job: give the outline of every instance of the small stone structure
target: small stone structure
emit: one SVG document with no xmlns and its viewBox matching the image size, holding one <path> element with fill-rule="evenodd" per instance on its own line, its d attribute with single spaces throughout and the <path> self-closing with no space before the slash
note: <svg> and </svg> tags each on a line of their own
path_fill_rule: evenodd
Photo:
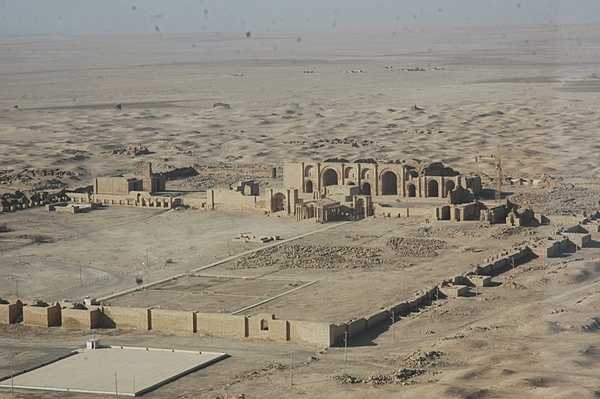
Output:
<svg viewBox="0 0 600 399">
<path fill-rule="evenodd" d="M 15 324 L 22 321 L 23 317 L 23 304 L 19 299 L 13 303 L 6 302 L 0 299 L 0 324 Z"/>
<path fill-rule="evenodd" d="M 45 327 L 60 327 L 62 322 L 62 316 L 61 318 L 62 309 L 59 303 L 52 306 L 40 303 L 31 305 L 23 306 L 23 324 L 30 326 Z"/>
<path fill-rule="evenodd" d="M 109 206 L 112 205 L 144 207 L 170 209 L 180 204 L 181 200 L 175 196 L 165 193 L 165 179 L 162 175 L 153 173 L 151 162 L 142 162 L 139 176 L 128 177 L 122 176 L 99 177 L 94 180 L 93 188 L 92 192 L 66 192 L 67 196 L 76 204 L 92 204 Z"/>
<path fill-rule="evenodd" d="M 584 228 L 581 224 L 577 224 L 577 225 L 567 228 L 560 232 L 561 235 L 567 238 L 576 245 L 577 249 L 581 249 L 590 246 L 592 240 L 591 235 L 588 230 Z"/>
<path fill-rule="evenodd" d="M 88 309 L 84 307 L 79 308 L 63 308 L 61 311 L 61 325 L 63 328 L 77 330 L 88 330 L 102 327 L 103 313 L 98 309 Z"/>
</svg>

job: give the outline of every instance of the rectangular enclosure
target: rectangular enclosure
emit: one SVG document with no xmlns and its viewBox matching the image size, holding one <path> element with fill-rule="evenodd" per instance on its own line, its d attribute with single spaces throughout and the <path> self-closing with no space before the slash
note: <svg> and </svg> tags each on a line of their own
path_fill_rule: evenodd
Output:
<svg viewBox="0 0 600 399">
<path fill-rule="evenodd" d="M 107 347 L 93 350 L 88 349 L 77 351 L 72 355 L 39 368 L 14 377 L 13 381 L 9 378 L 0 382 L 0 387 L 37 390 L 108 394 L 124 396 L 139 396 L 192 372 L 210 365 L 229 356 L 224 353 L 217 353 L 145 348 L 119 347 Z"/>
</svg>

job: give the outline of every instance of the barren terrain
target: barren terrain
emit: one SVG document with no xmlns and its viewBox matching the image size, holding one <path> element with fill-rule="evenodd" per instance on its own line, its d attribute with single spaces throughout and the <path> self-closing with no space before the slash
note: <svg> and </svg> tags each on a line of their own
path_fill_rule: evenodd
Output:
<svg viewBox="0 0 600 399">
<path fill-rule="evenodd" d="M 250 38 L 226 34 L 0 38 L 0 190 L 86 186 L 95 175 L 131 172 L 139 160 L 149 160 L 163 173 L 192 166 L 199 174 L 169 181 L 169 189 L 200 190 L 228 184 L 247 175 L 273 185 L 281 182 L 270 178 L 270 169 L 288 159 L 356 158 L 441 160 L 462 171 L 480 173 L 488 185 L 495 174 L 494 164 L 475 164 L 475 157 L 501 150 L 505 176 L 540 180 L 536 186 L 505 186 L 505 191 L 551 217 L 553 224 L 540 228 L 481 227 L 478 223 L 424 223 L 418 220 L 369 220 L 342 225 L 251 254 L 260 244 L 233 241 L 243 231 L 289 238 L 324 227 L 311 223 L 272 217 L 186 210 L 181 211 L 111 208 L 73 216 L 33 209 L 0 215 L 8 231 L 0 233 L 0 298 L 24 297 L 51 300 L 108 295 L 112 292 L 180 273 L 188 274 L 172 282 L 110 300 L 117 304 L 231 312 L 314 281 L 309 285 L 249 310 L 304 320 L 344 321 L 378 309 L 466 270 L 493 253 L 533 239 L 542 240 L 573 219 L 557 218 L 597 208 L 600 190 L 597 96 L 600 89 L 600 29 L 596 26 L 426 30 L 401 33 L 305 35 L 299 43 L 294 35 L 254 35 Z M 178 337 L 115 331 L 96 334 L 112 344 L 220 351 L 233 355 L 224 362 L 192 374 L 149 394 L 148 398 L 282 398 L 597 398 L 600 393 L 600 295 L 600 236 L 594 232 L 595 246 L 555 260 L 537 258 L 496 278 L 498 286 L 478 289 L 473 297 L 441 299 L 425 309 L 349 342 L 349 348 L 323 349 L 260 341 L 230 341 L 212 337 Z M 0 377 L 45 361 L 83 344 L 92 332 L 36 329 L 20 326 L 0 326 Z M 102 396 L 20 391 L 15 398 L 98 398 Z M 136 156 L 120 153 L 130 142 L 145 145 L 150 153 Z M 205 270 L 190 271 L 236 254 L 241 256 Z M 290 382 L 290 353 L 294 354 L 293 386 Z"/>
</svg>

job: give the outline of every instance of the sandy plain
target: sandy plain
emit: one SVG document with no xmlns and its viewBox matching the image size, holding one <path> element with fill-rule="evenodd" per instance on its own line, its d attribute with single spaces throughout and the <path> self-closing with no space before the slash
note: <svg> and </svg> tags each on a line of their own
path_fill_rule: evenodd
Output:
<svg viewBox="0 0 600 399">
<path fill-rule="evenodd" d="M 553 177 L 554 187 L 516 188 L 538 210 L 553 213 L 577 213 L 598 205 L 598 112 L 600 32 L 597 26 L 547 26 L 389 33 L 305 35 L 299 43 L 296 35 L 255 35 L 251 38 L 222 34 L 101 37 L 10 38 L 1 40 L 0 75 L 0 164 L 5 176 L 12 177 L 25 169 L 54 169 L 71 172 L 60 181 L 71 186 L 84 185 L 96 174 L 129 172 L 140 159 L 152 160 L 158 170 L 194 165 L 204 173 L 198 177 L 172 183 L 178 188 L 202 190 L 247 175 L 264 178 L 269 167 L 288 159 L 329 157 L 442 160 L 459 169 L 493 176 L 493 165 L 475 166 L 474 156 L 502 149 L 506 175 L 532 178 Z M 231 352 L 232 358 L 200 374 L 192 374 L 147 396 L 159 398 L 223 397 L 244 394 L 249 398 L 310 397 L 337 398 L 391 397 L 458 398 L 596 398 L 600 389 L 597 316 L 600 249 L 591 248 L 553 262 L 538 259 L 500 277 L 501 286 L 483 289 L 476 297 L 441 302 L 351 344 L 346 362 L 343 347 L 315 353 L 313 348 L 261 342 L 236 342 L 203 337 L 173 337 L 112 332 L 101 337 L 116 342 Z M 79 296 L 77 267 L 71 270 L 64 291 L 45 285 L 54 270 L 61 272 L 62 244 L 45 243 L 17 245 L 13 239 L 0 255 L 0 270 L 4 275 L 28 272 L 31 295 Z M 63 242 L 82 257 L 86 248 L 99 256 L 110 257 L 111 286 L 128 283 L 136 272 L 120 268 L 144 255 L 143 247 L 162 237 L 146 237 L 144 227 L 136 227 L 137 250 L 125 258 L 89 238 L 81 249 L 68 224 L 53 222 L 40 209 L 0 216 L 13 229 L 10 238 L 39 232 L 35 222 L 48 229 L 47 235 L 72 235 Z M 83 343 L 89 332 L 43 331 L 20 326 L 0 329 L 0 369 L 6 376 L 11 352 L 17 352 L 17 368 Z M 391 373 L 407 364 L 406 357 L 416 351 L 441 351 L 440 360 L 427 368 L 428 372 L 404 385 L 339 384 L 333 377 L 345 373 L 362 376 Z M 367 305 L 373 295 L 356 284 L 370 272 L 344 272 L 342 279 L 354 295 L 347 304 L 353 311 Z M 152 211 L 110 210 L 104 222 L 109 229 L 111 218 L 140 225 L 162 216 Z M 28 271 L 23 251 L 42 259 L 54 250 L 57 258 L 47 274 Z M 114 149 L 140 141 L 154 153 L 133 159 L 111 154 Z M 271 225 L 260 218 L 244 220 L 244 230 L 315 228 L 283 222 Z M 0 186 L 1 191 L 47 183 L 47 178 L 15 179 Z M 100 215 L 92 212 L 77 221 L 82 230 L 93 228 Z M 272 304 L 274 310 L 286 312 L 297 304 L 287 298 Z M 0 296 L 12 296 L 14 280 L 0 280 Z M 60 394 L 18 392 L 16 398 L 66 397 Z M 298 357 L 293 386 L 289 381 L 289 351 Z M 409 236 L 411 227 L 397 224 L 390 229 Z M 315 272 L 295 272 L 302 281 L 314 278 Z M 231 216 L 220 215 L 214 225 L 226 225 Z M 171 212 L 165 219 L 180 217 L 193 225 L 195 220 Z M 204 225 L 199 221 L 189 232 L 200 235 Z M 395 293 L 391 279 L 380 294 Z M 449 257 L 461 268 L 464 254 Z M 231 230 L 218 247 L 227 250 Z M 162 259 L 170 256 L 168 249 L 159 245 Z M 171 245 L 184 245 L 173 232 Z M 380 274 L 393 273 L 393 265 L 387 265 Z M 230 109 L 212 106 L 218 102 L 230 104 Z M 326 300 L 316 300 L 306 315 Z M 324 317 L 338 317 L 325 307 Z M 421 73 L 401 69 L 423 67 Z M 113 109 L 120 102 L 124 110 Z"/>
</svg>

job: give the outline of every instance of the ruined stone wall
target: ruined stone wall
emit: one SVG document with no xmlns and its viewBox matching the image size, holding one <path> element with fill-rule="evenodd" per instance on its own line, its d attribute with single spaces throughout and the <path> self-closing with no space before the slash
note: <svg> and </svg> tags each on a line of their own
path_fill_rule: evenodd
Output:
<svg viewBox="0 0 600 399">
<path fill-rule="evenodd" d="M 250 196 L 244 196 L 240 192 L 229 190 L 209 190 L 208 194 L 210 198 L 214 198 L 214 209 L 231 210 L 253 210 L 257 209 L 257 199 L 260 197 Z"/>
<path fill-rule="evenodd" d="M 98 309 L 87 310 L 77 309 L 62 309 L 62 327 L 67 329 L 82 330 L 94 329 L 100 327 L 101 315 L 101 311 Z"/>
<path fill-rule="evenodd" d="M 406 208 L 393 207 L 389 207 L 383 206 L 379 204 L 374 204 L 373 207 L 374 216 L 376 217 L 399 218 L 416 217 L 437 219 L 437 209 L 432 203 L 432 207 Z M 377 197 L 372 200 L 377 201 Z"/>
<path fill-rule="evenodd" d="M 0 304 L 0 324 L 15 324 L 22 321 L 23 313 L 23 306 L 21 302 L 17 301 L 16 303 L 8 304 Z"/>
<path fill-rule="evenodd" d="M 591 234 L 587 233 L 569 233 L 565 232 L 560 234 L 566 237 L 580 249 L 584 248 L 590 245 L 592 241 Z"/>
<path fill-rule="evenodd" d="M 196 313 L 188 311 L 182 311 L 163 309 L 151 309 L 152 323 L 152 330 L 159 333 L 176 334 L 194 334 L 197 330 L 197 324 Z"/>
<path fill-rule="evenodd" d="M 244 316 L 239 316 L 226 314 L 212 313 L 203 313 L 199 312 L 196 314 L 197 320 L 197 332 L 200 334 L 215 336 L 235 338 L 243 338 L 248 337 L 248 319 Z"/>
<path fill-rule="evenodd" d="M 23 322 L 25 325 L 42 327 L 59 327 L 61 324 L 61 308 L 59 305 L 44 307 L 32 306 L 23 306 Z"/>
<path fill-rule="evenodd" d="M 283 172 L 284 176 L 284 187 L 298 189 L 303 192 L 303 163 L 285 163 Z M 314 187 L 316 190 L 316 181 Z"/>
<path fill-rule="evenodd" d="M 353 320 L 347 323 L 346 322 L 346 327 L 348 334 L 350 338 L 354 337 L 364 332 L 367 328 L 367 319 L 363 318 L 358 318 L 360 319 Z"/>
<path fill-rule="evenodd" d="M 321 347 L 326 347 L 333 346 L 338 339 L 343 336 L 343 330 L 332 328 L 331 323 L 305 321 L 289 320 L 289 326 L 290 342 L 304 343 Z"/>
<path fill-rule="evenodd" d="M 95 179 L 94 190 L 94 194 L 123 195 L 128 195 L 130 186 L 127 179 L 123 177 L 99 177 Z"/>
<path fill-rule="evenodd" d="M 485 263 L 475 268 L 473 273 L 481 275 L 489 275 L 491 276 L 496 275 L 522 263 L 529 260 L 535 256 L 534 252 L 527 246 L 519 248 L 505 251 L 495 256 L 488 258 Z"/>
<path fill-rule="evenodd" d="M 106 306 L 101 309 L 105 316 L 102 321 L 102 328 L 116 328 L 123 329 L 146 330 L 150 330 L 152 327 L 152 323 L 151 310 L 146 308 L 137 308 L 117 307 Z"/>
<path fill-rule="evenodd" d="M 253 316 L 248 319 L 248 336 L 251 338 L 267 339 L 277 341 L 287 341 L 290 339 L 289 326 L 289 322 L 286 320 L 282 320 L 276 319 L 274 315 L 268 314 L 259 314 Z"/>
</svg>

